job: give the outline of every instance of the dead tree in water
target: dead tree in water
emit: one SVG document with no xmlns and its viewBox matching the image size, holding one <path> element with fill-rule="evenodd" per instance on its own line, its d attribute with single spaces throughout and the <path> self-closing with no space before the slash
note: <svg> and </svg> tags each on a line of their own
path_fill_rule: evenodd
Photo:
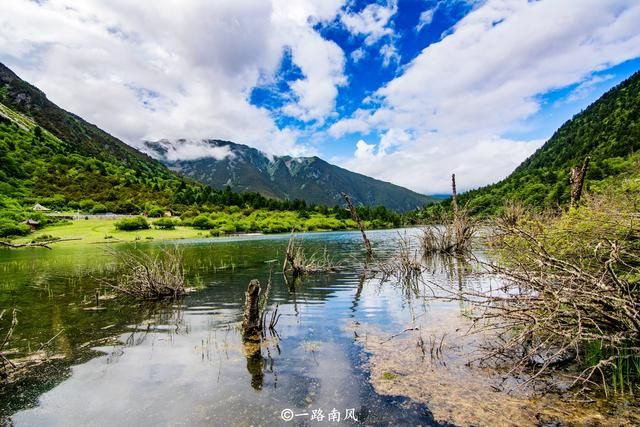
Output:
<svg viewBox="0 0 640 427">
<path fill-rule="evenodd" d="M 454 213 L 454 217 L 457 217 L 458 213 L 457 193 L 456 186 L 455 174 L 452 174 L 452 204 Z"/>
<path fill-rule="evenodd" d="M 453 173 L 451 177 L 452 187 L 452 198 L 453 218 L 451 222 L 448 215 L 441 218 L 443 223 L 441 226 L 433 225 L 429 225 L 424 228 L 421 240 L 422 247 L 425 254 L 434 254 L 436 253 L 454 255 L 462 255 L 470 251 L 472 238 L 475 233 L 475 223 L 471 218 L 469 213 L 466 207 L 460 208 L 457 201 L 457 193 L 455 175 Z"/>
<path fill-rule="evenodd" d="M 289 240 L 285 254 L 282 272 L 286 282 L 286 277 L 287 267 L 291 271 L 295 283 L 295 279 L 305 274 L 327 273 L 336 271 L 338 267 L 333 261 L 325 247 L 324 251 L 319 253 L 315 252 L 308 256 L 302 244 L 296 244 L 295 239 L 295 235 L 292 233 Z"/>
<path fill-rule="evenodd" d="M 343 192 L 341 194 L 345 200 L 352 217 L 352 218 L 356 223 L 360 231 L 361 231 L 364 243 L 367 253 L 367 257 L 372 257 L 373 253 L 372 249 L 371 244 L 366 235 L 364 227 L 359 217 L 350 197 L 347 193 Z"/>
<path fill-rule="evenodd" d="M 17 318 L 16 311 L 14 308 L 12 316 L 12 321 L 4 338 L 0 343 L 0 383 L 8 377 L 8 368 L 16 369 L 16 365 L 3 354 L 2 351 L 7 344 L 12 335 L 15 328 L 17 324 Z M 1 320 L 7 310 L 2 310 L 0 313 L 0 320 Z"/>
<path fill-rule="evenodd" d="M 245 301 L 243 311 L 243 316 L 242 329 L 243 339 L 247 341 L 260 341 L 261 331 L 262 333 L 262 325 L 259 304 L 260 288 L 260 284 L 258 280 L 255 279 L 250 282 L 247 290 L 245 294 Z"/>
<path fill-rule="evenodd" d="M 579 170 L 577 167 L 573 167 L 570 173 L 571 195 L 571 199 L 570 206 L 576 208 L 580 200 L 583 188 L 587 170 L 590 162 L 590 156 L 587 156 L 584 160 L 582 167 Z"/>
</svg>

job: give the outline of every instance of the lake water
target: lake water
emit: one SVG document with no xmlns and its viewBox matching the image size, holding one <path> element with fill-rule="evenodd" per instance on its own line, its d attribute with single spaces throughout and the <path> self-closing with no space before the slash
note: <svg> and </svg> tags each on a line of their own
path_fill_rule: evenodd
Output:
<svg viewBox="0 0 640 427">
<path fill-rule="evenodd" d="M 188 279 L 200 285 L 199 290 L 174 303 L 157 304 L 102 300 L 100 310 L 95 310 L 95 291 L 100 285 L 100 278 L 114 275 L 112 257 L 101 245 L 59 246 L 50 251 L 44 249 L 0 251 L 0 309 L 17 308 L 19 324 L 9 346 L 18 352 L 37 349 L 53 337 L 47 351 L 65 358 L 48 361 L 14 384 L 0 388 L 0 423 L 18 426 L 38 426 L 277 425 L 437 425 L 428 407 L 399 396 L 377 394 L 370 382 L 369 353 L 362 340 L 363 327 L 389 337 L 399 334 L 416 317 L 447 313 L 455 319 L 465 307 L 455 302 L 428 303 L 422 291 L 362 277 L 364 255 L 359 232 L 302 234 L 306 252 L 325 250 L 343 266 L 338 273 L 310 276 L 289 289 L 280 272 L 288 235 L 175 241 L 182 250 Z M 278 307 L 279 322 L 260 347 L 245 347 L 242 342 L 239 327 L 246 288 L 252 278 L 266 285 L 271 264 L 275 269 L 266 318 Z M 436 261 L 425 273 L 444 286 L 481 286 L 487 279 Z M 369 231 L 377 256 L 382 259 L 396 253 L 399 234 L 416 234 L 417 230 Z M 137 246 L 146 251 L 156 251 L 161 244 L 145 243 Z"/>
</svg>

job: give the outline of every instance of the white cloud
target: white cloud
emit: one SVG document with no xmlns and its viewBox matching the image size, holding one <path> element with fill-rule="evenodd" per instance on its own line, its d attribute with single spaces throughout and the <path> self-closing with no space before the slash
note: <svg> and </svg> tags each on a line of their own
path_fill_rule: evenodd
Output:
<svg viewBox="0 0 640 427">
<path fill-rule="evenodd" d="M 358 142 L 353 158 L 341 161 L 341 165 L 345 168 L 404 186 L 426 194 L 446 193 L 450 191 L 450 173 L 456 173 L 459 190 L 464 191 L 481 185 L 499 181 L 504 178 L 524 160 L 543 144 L 544 140 L 528 141 L 517 141 L 500 138 L 490 138 L 478 140 L 461 138 L 454 140 L 435 134 L 424 135 L 412 140 L 408 134 L 404 134 L 401 142 L 394 142 L 395 150 L 389 150 L 389 146 L 385 146 L 385 136 L 379 145 L 369 144 L 362 140 Z"/>
<path fill-rule="evenodd" d="M 359 171 L 425 192 L 447 192 L 447 179 L 451 172 L 459 171 L 462 188 L 471 188 L 491 183 L 509 172 L 539 145 L 539 141 L 519 142 L 500 137 L 540 109 L 537 95 L 578 82 L 588 81 L 592 73 L 640 55 L 640 32 L 636 29 L 640 18 L 640 3 L 632 0 L 584 0 L 578 9 L 572 1 L 550 1 L 525 2 L 517 0 L 489 0 L 457 23 L 450 34 L 423 50 L 398 76 L 375 93 L 383 104 L 378 108 L 357 111 L 353 117 L 334 123 L 329 132 L 334 136 L 362 129 L 384 131 L 391 129 L 403 129 L 414 134 L 413 141 L 388 154 L 379 149 L 374 156 L 361 157 L 374 151 L 355 151 L 354 159 L 343 164 Z"/>
<path fill-rule="evenodd" d="M 358 48 L 353 51 L 350 55 L 351 59 L 356 63 L 358 62 L 366 56 L 366 50 L 362 48 Z"/>
<path fill-rule="evenodd" d="M 419 22 L 417 26 L 416 27 L 416 31 L 420 32 L 423 28 L 424 27 L 430 25 L 434 17 L 435 9 L 429 9 L 422 12 L 419 17 Z"/>
<path fill-rule="evenodd" d="M 401 58 L 401 57 L 394 45 L 390 43 L 383 45 L 380 49 L 380 54 L 382 55 L 383 63 L 383 67 L 388 67 L 392 62 L 399 63 Z"/>
<path fill-rule="evenodd" d="M 217 160 L 221 160 L 234 155 L 231 151 L 229 146 L 217 146 L 210 144 L 206 141 L 200 140 L 187 140 L 183 139 L 174 141 L 169 141 L 165 139 L 155 142 L 167 151 L 161 156 L 167 160 L 171 161 L 184 160 L 194 160 L 204 158 L 213 158 Z M 148 150 L 144 150 L 154 157 L 158 157 L 158 153 Z"/>
<path fill-rule="evenodd" d="M 333 111 L 338 87 L 346 81 L 343 73 L 344 53 L 335 43 L 325 40 L 313 28 L 314 23 L 334 20 L 345 0 L 314 1 L 310 0 L 222 0 L 213 2 L 202 0 L 168 0 L 151 6 L 145 2 L 85 0 L 51 0 L 39 3 L 26 0 L 0 2 L 0 60 L 40 88 L 56 103 L 134 145 L 143 139 L 218 138 L 254 145 L 269 152 L 281 154 L 304 151 L 291 136 L 293 130 L 279 130 L 268 110 L 251 105 L 248 99 L 251 89 L 267 76 L 272 76 L 277 71 L 284 50 L 290 48 L 293 60 L 305 75 L 292 86 L 297 100 L 286 108 L 290 114 L 305 120 L 322 120 Z"/>
<path fill-rule="evenodd" d="M 605 74 L 607 75 L 592 76 L 583 81 L 577 86 L 571 92 L 567 98 L 567 102 L 571 102 L 583 99 L 587 97 L 595 88 L 599 83 L 605 82 L 615 77 L 611 74 Z"/>
<path fill-rule="evenodd" d="M 371 127 L 369 120 L 369 113 L 365 110 L 359 109 L 354 113 L 352 117 L 340 120 L 330 126 L 328 130 L 329 135 L 335 138 L 340 138 L 347 134 L 354 133 L 360 133 L 364 134 L 368 133 Z"/>
<path fill-rule="evenodd" d="M 365 37 L 364 41 L 366 45 L 373 45 L 379 40 L 386 36 L 393 36 L 393 29 L 389 27 L 391 18 L 397 13 L 398 8 L 396 0 L 388 0 L 386 7 L 376 3 L 369 4 L 360 13 L 345 13 L 341 15 L 341 21 L 344 25 L 352 34 Z"/>
</svg>

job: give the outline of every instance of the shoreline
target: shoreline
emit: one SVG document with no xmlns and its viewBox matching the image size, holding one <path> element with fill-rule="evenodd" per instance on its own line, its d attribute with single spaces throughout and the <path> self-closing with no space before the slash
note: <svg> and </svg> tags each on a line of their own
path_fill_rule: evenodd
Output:
<svg viewBox="0 0 640 427">
<path fill-rule="evenodd" d="M 90 244 L 136 243 L 151 242 L 164 242 L 180 240 L 207 239 L 214 241 L 218 239 L 248 237 L 246 238 L 269 236 L 290 235 L 290 232 L 273 233 L 253 232 L 236 232 L 215 236 L 211 235 L 208 230 L 202 230 L 187 226 L 178 225 L 173 229 L 169 230 L 165 229 L 153 228 L 143 230 L 127 231 L 117 230 L 114 226 L 114 221 L 110 219 L 89 219 L 87 220 L 76 220 L 72 223 L 47 226 L 33 232 L 28 236 L 7 240 L 11 243 L 22 244 L 42 240 L 50 241 L 57 246 L 76 246 Z M 352 232 L 358 229 L 351 229 L 294 231 L 297 234 L 340 232 Z M 372 232 L 380 230 L 389 230 L 395 228 L 381 228 L 379 229 L 368 229 L 367 232 Z M 77 239 L 57 242 L 56 239 Z M 42 236 L 47 236 L 46 239 L 37 239 Z M 414 227 L 400 227 L 404 228 L 416 228 Z"/>
</svg>

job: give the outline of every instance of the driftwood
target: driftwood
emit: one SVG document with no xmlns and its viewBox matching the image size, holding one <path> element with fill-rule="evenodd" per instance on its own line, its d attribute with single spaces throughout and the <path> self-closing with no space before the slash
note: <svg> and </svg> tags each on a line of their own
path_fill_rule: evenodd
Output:
<svg viewBox="0 0 640 427">
<path fill-rule="evenodd" d="M 62 239 L 53 240 L 38 242 L 33 242 L 18 244 L 11 243 L 6 241 L 0 241 L 0 246 L 5 246 L 11 248 L 34 247 L 43 247 L 50 250 L 53 249 L 49 245 L 51 244 L 65 241 L 82 240 L 82 238 L 60 238 Z"/>
<path fill-rule="evenodd" d="M 570 207 L 576 207 L 580 200 L 582 193 L 587 170 L 589 166 L 590 160 L 590 156 L 587 156 L 584 160 L 582 167 L 579 169 L 576 167 L 572 168 L 570 173 L 571 195 Z"/>
<path fill-rule="evenodd" d="M 347 193 L 343 192 L 341 194 L 345 200 L 348 208 L 351 214 L 352 218 L 356 223 L 362 235 L 366 251 L 368 257 L 372 257 L 373 253 L 371 244 L 366 235 L 364 226 L 359 217 L 356 210 L 353 205 L 351 198 Z"/>
<path fill-rule="evenodd" d="M 243 311 L 242 333 L 244 341 L 260 341 L 262 326 L 259 303 L 259 298 L 261 289 L 259 280 L 254 279 L 250 282 L 245 295 L 245 301 Z"/>
</svg>

